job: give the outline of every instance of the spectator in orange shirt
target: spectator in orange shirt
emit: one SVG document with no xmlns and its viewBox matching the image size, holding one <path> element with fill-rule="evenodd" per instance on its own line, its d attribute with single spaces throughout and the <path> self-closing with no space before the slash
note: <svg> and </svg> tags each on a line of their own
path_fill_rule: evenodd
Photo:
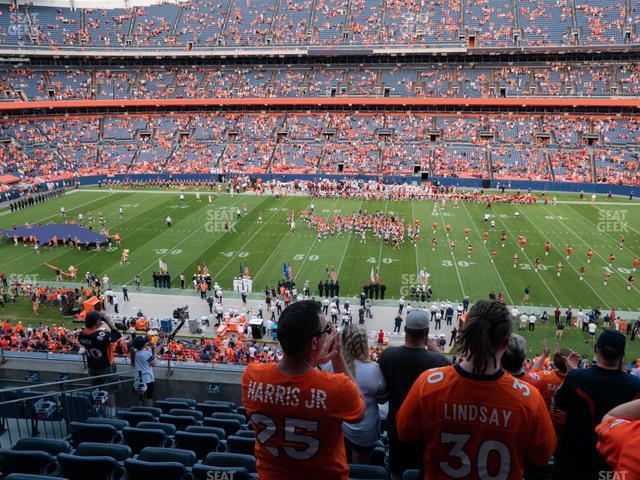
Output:
<svg viewBox="0 0 640 480">
<path fill-rule="evenodd" d="M 279 320 L 278 337 L 284 356 L 278 363 L 252 363 L 246 368 L 242 381 L 242 399 L 256 433 L 256 453 L 258 474 L 262 480 L 298 480 L 302 473 L 306 480 L 347 480 L 349 475 L 341 426 L 343 422 L 353 423 L 361 420 L 365 411 L 365 405 L 358 388 L 351 376 L 342 356 L 339 334 L 321 313 L 321 304 L 311 300 L 304 300 L 291 305 L 284 310 Z M 315 368 L 331 361 L 334 374 Z"/>
<path fill-rule="evenodd" d="M 614 408 L 605 415 L 602 422 L 596 427 L 597 443 L 597 448 L 600 454 L 614 472 L 619 474 L 619 478 L 629 478 L 633 479 L 640 478 L 640 451 L 637 447 L 637 441 L 640 437 L 640 400 L 634 400 Z M 617 478 L 613 475 L 606 478 Z"/>
</svg>

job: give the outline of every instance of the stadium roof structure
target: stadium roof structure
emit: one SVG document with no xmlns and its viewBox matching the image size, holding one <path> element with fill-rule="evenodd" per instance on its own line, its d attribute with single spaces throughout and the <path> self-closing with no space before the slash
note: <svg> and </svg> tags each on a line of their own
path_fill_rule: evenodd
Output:
<svg viewBox="0 0 640 480">
<path fill-rule="evenodd" d="M 10 230 L 6 230 L 0 231 L 0 234 L 9 238 L 17 237 L 20 238 L 27 238 L 34 237 L 39 244 L 47 244 L 54 236 L 60 241 L 65 241 L 70 239 L 75 242 L 79 241 L 85 244 L 106 243 L 109 239 L 104 235 L 97 233 L 88 228 L 75 224 L 50 224 L 43 226 L 25 226 Z"/>
</svg>

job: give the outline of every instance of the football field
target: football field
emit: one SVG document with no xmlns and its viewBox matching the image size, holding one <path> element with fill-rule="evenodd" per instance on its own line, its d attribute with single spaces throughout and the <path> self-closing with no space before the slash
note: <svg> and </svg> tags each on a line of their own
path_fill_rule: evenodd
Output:
<svg viewBox="0 0 640 480">
<path fill-rule="evenodd" d="M 436 210 L 432 201 L 366 201 L 358 199 L 322 199 L 299 196 L 276 198 L 272 196 L 212 194 L 213 202 L 208 205 L 208 192 L 203 192 L 200 203 L 192 192 L 186 192 L 183 204 L 177 191 L 114 191 L 96 188 L 71 192 L 62 197 L 12 213 L 4 209 L 0 214 L 0 228 L 9 229 L 14 225 L 61 222 L 60 207 L 64 206 L 68 219 L 94 214 L 93 229 L 99 230 L 98 211 L 104 212 L 108 232 L 122 236 L 122 248 L 89 252 L 61 246 L 53 251 L 43 248 L 39 256 L 31 248 L 6 241 L 0 245 L 0 273 L 35 279 L 40 285 L 55 281 L 55 273 L 46 263 L 65 269 L 75 264 L 80 282 L 88 271 L 100 276 L 107 274 L 114 285 L 131 284 L 138 273 L 143 285 L 152 286 L 152 275 L 161 259 L 167 263 L 174 289 L 179 287 L 179 273 L 186 275 L 188 288 L 199 261 L 207 265 L 214 280 L 226 290 L 232 290 L 232 280 L 246 264 L 258 292 L 283 278 L 283 263 L 290 264 L 299 290 L 306 279 L 316 295 L 318 280 L 326 280 L 328 271 L 335 270 L 341 286 L 341 296 L 356 296 L 374 271 L 387 286 L 386 298 L 408 297 L 410 286 L 419 282 L 418 271 L 427 270 L 435 299 L 457 301 L 486 297 L 490 291 L 503 292 L 507 303 L 521 305 L 525 287 L 531 288 L 530 305 L 584 308 L 595 307 L 640 312 L 640 283 L 628 290 L 627 277 L 638 274 L 632 270 L 633 257 L 640 257 L 640 203 L 619 198 L 607 202 L 602 195 L 596 205 L 578 201 L 578 194 L 558 195 L 558 205 L 494 205 L 490 211 L 484 205 L 461 203 L 457 208 L 450 202 Z M 364 244 L 357 235 L 345 233 L 319 241 L 316 232 L 298 219 L 299 212 L 313 203 L 319 216 L 348 215 L 364 209 L 403 217 L 405 224 L 421 221 L 421 239 L 415 248 L 409 241 L 399 249 L 375 240 L 370 232 Z M 481 233 L 490 230 L 482 217 L 488 211 L 497 224 L 484 244 Z M 297 232 L 290 234 L 285 215 L 292 210 L 296 213 Z M 121 249 L 130 249 L 129 263 L 120 264 Z M 516 241 L 520 234 L 527 238 L 527 247 L 522 251 Z M 556 274 L 556 264 L 561 261 L 565 265 L 559 278 Z M 543 264 L 539 272 L 534 269 L 535 258 L 540 258 Z M 586 267 L 585 281 L 579 281 L 579 268 Z M 503 230 L 507 236 L 506 247 L 501 247 L 500 236 Z M 548 240 L 552 246 L 549 256 L 545 256 L 544 244 Z M 565 249 L 570 244 L 574 254 L 567 261 Z M 606 270 L 611 273 L 607 287 L 602 283 Z M 593 248 L 593 259 L 588 265 L 586 251 Z M 171 229 L 164 222 L 168 215 L 174 220 Z M 624 249 L 618 247 L 619 236 L 625 236 Z M 435 236 L 439 245 L 432 251 L 431 239 Z M 609 254 L 615 254 L 614 266 L 609 266 Z M 470 227 L 469 241 L 465 239 L 464 228 Z M 520 257 L 514 269 L 513 253 Z M 491 249 L 498 253 L 492 264 Z M 469 243 L 474 253 L 466 254 Z M 236 216 L 237 208 L 241 210 L 240 220 Z M 432 224 L 439 224 L 434 234 Z M 265 221 L 257 222 L 260 213 Z"/>
</svg>

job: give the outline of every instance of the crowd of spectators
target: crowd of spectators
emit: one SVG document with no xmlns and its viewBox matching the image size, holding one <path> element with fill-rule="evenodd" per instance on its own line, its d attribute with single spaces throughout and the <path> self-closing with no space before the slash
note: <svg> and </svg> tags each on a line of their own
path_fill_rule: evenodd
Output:
<svg viewBox="0 0 640 480">
<path fill-rule="evenodd" d="M 2 5 L 0 15 L 6 19 L 0 22 L 0 44 L 37 45 L 53 49 L 66 48 L 202 48 L 214 46 L 323 45 L 463 45 L 465 32 L 475 36 L 472 46 L 495 47 L 558 45 L 604 45 L 634 43 L 638 41 L 637 29 L 631 28 L 637 21 L 637 13 L 626 11 L 626 3 L 618 0 L 599 0 L 595 2 L 570 2 L 566 0 L 519 0 L 513 3 L 505 0 L 485 0 L 463 4 L 453 0 L 444 0 L 436 2 L 363 0 L 349 2 L 345 0 L 288 0 L 284 2 L 265 0 L 244 2 L 206 0 L 108 9 Z M 625 38 L 625 29 L 631 33 Z"/>
<path fill-rule="evenodd" d="M 636 147 L 640 142 L 640 123 L 632 117 L 604 117 L 549 115 L 542 116 L 506 115 L 467 116 L 415 114 L 352 114 L 348 113 L 290 114 L 274 113 L 167 115 L 89 116 L 6 119 L 0 123 L 0 156 L 3 173 L 14 174 L 28 182 L 69 178 L 78 175 L 125 173 L 205 173 L 220 172 L 275 173 L 413 174 L 415 165 L 435 176 L 481 178 L 491 173 L 494 178 L 637 184 L 639 180 Z"/>
<path fill-rule="evenodd" d="M 637 63 L 604 63 L 596 65 L 581 63 L 546 63 L 525 65 L 516 67 L 453 65 L 429 65 L 337 67 L 320 66 L 256 68 L 206 67 L 114 67 L 106 68 L 74 67 L 42 69 L 38 68 L 3 69 L 0 81 L 0 100 L 7 101 L 138 99 L 173 98 L 183 99 L 210 98 L 314 97 L 337 96 L 443 97 L 450 96 L 484 98 L 504 96 L 578 96 L 601 97 L 638 95 L 640 68 Z"/>
</svg>

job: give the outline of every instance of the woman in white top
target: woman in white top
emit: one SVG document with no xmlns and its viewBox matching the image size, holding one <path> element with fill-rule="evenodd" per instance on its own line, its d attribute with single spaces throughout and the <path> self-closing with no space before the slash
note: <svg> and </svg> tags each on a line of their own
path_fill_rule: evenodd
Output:
<svg viewBox="0 0 640 480">
<path fill-rule="evenodd" d="M 366 409 L 363 421 L 351 424 L 343 423 L 342 427 L 344 436 L 348 463 L 357 464 L 368 464 L 372 452 L 376 446 L 379 439 L 380 429 L 380 418 L 378 404 L 386 402 L 388 395 L 386 384 L 379 365 L 369 359 L 369 350 L 367 334 L 364 325 L 352 325 L 345 326 L 341 334 L 342 349 L 346 364 L 359 387 L 365 401 Z"/>
<path fill-rule="evenodd" d="M 156 364 L 154 353 L 146 347 L 148 343 L 148 339 L 144 336 L 138 336 L 133 339 L 130 356 L 132 366 L 134 370 L 134 376 L 136 384 L 142 381 L 146 386 L 146 391 L 136 390 L 136 392 L 140 397 L 140 401 L 146 406 L 153 406 L 154 378 L 153 368 Z"/>
</svg>

